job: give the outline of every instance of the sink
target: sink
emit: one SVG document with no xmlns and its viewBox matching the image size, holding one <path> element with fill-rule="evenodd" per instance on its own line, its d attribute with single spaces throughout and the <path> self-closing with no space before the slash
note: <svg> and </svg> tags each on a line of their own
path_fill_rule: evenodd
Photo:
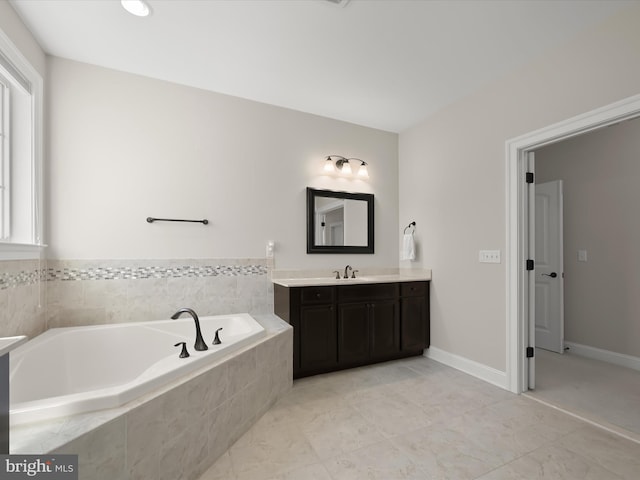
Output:
<svg viewBox="0 0 640 480">
<path fill-rule="evenodd" d="M 342 278 L 338 279 L 334 277 L 313 277 L 295 278 L 274 280 L 275 283 L 279 283 L 282 285 L 290 287 L 303 286 L 322 286 L 335 285 L 352 284 L 373 283 L 380 282 L 382 277 L 378 276 L 364 276 L 360 277 L 358 276 L 355 278 Z"/>
<path fill-rule="evenodd" d="M 283 278 L 278 278 L 271 280 L 275 283 L 285 287 L 323 286 L 354 284 L 379 283 L 401 282 L 422 281 L 431 281 L 431 270 L 426 270 L 418 274 L 409 275 L 403 274 L 380 274 L 357 276 L 354 278 L 344 278 L 336 279 L 335 274 L 322 277 L 305 277 Z"/>
</svg>

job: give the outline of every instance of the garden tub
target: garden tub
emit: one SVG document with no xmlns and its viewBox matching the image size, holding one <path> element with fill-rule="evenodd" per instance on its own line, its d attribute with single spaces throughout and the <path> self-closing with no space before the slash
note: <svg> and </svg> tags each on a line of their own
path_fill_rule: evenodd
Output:
<svg viewBox="0 0 640 480">
<path fill-rule="evenodd" d="M 218 315 L 199 318 L 203 337 L 208 346 L 208 351 L 194 350 L 195 331 L 194 320 L 189 316 L 180 319 L 51 329 L 12 351 L 10 355 L 10 422 L 15 425 L 120 406 L 250 344 L 266 334 L 265 329 L 248 314 Z M 174 344 L 185 341 L 190 355 L 187 359 L 179 357 L 181 349 Z M 220 329 L 221 345 L 212 345 L 216 330 Z"/>
</svg>

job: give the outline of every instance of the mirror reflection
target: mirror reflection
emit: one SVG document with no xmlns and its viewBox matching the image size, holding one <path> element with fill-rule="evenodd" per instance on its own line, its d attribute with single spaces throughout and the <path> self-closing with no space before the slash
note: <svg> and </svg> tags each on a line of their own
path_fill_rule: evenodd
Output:
<svg viewBox="0 0 640 480">
<path fill-rule="evenodd" d="M 308 253 L 373 253 L 373 194 L 367 194 L 308 189 L 307 202 L 308 211 L 307 215 L 308 235 Z"/>
<path fill-rule="evenodd" d="M 361 246 L 367 246 L 367 202 L 362 200 L 336 199 L 328 197 L 316 196 L 315 205 L 316 245 L 325 245 L 342 246 L 346 245 Z"/>
</svg>

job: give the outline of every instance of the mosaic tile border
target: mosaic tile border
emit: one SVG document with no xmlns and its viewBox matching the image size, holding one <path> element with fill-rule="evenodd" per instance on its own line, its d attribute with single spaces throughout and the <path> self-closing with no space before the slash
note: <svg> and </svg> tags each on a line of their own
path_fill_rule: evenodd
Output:
<svg viewBox="0 0 640 480">
<path fill-rule="evenodd" d="M 267 267 L 259 265 L 235 266 L 218 265 L 214 266 L 187 266 L 166 267 L 160 266 L 132 267 L 115 267 L 77 268 L 47 269 L 46 281 L 60 280 L 64 281 L 83 280 L 139 279 L 160 278 L 189 278 L 221 276 L 267 275 Z"/>
<path fill-rule="evenodd" d="M 108 267 L 84 268 L 50 268 L 12 273 L 0 273 L 0 290 L 35 284 L 39 281 L 69 281 L 92 280 L 121 280 L 175 278 L 195 278 L 221 276 L 238 276 L 265 275 L 269 272 L 267 266 L 261 265 L 246 265 L 242 266 L 232 265 L 192 266 L 182 266 Z"/>
<path fill-rule="evenodd" d="M 4 273 L 0 272 L 0 290 L 37 284 L 39 281 L 43 280 L 44 273 L 44 269 L 40 270 L 36 269 L 31 271 L 23 271 L 12 273 Z"/>
</svg>

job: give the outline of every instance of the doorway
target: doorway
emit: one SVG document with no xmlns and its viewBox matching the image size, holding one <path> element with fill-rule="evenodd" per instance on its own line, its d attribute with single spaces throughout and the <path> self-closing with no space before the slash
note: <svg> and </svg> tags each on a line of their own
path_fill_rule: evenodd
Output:
<svg viewBox="0 0 640 480">
<path fill-rule="evenodd" d="M 509 389 L 515 393 L 521 393 L 535 387 L 535 357 L 533 353 L 535 346 L 535 264 L 533 263 L 535 250 L 535 184 L 533 180 L 535 173 L 535 165 L 532 153 L 536 149 L 625 120 L 640 116 L 640 94 L 624 100 L 530 133 L 506 142 L 507 214 L 507 374 Z"/>
<path fill-rule="evenodd" d="M 637 216 L 637 207 L 640 203 L 640 191 L 637 187 L 640 171 L 638 156 L 640 149 L 640 118 L 634 118 L 535 150 L 536 227 L 535 241 L 536 284 L 535 389 L 525 393 L 529 397 L 571 412 L 627 437 L 640 438 L 640 413 L 637 408 L 640 401 L 640 334 L 637 321 L 640 304 L 637 292 L 640 287 L 640 256 L 636 253 L 640 237 L 640 221 Z M 557 286 L 556 279 L 543 276 L 555 256 L 547 252 L 545 236 L 549 222 L 540 221 L 553 215 L 553 192 L 549 187 L 559 180 L 563 182 L 564 190 L 563 254 L 564 290 L 567 341 L 557 346 L 548 343 L 548 339 L 558 317 L 549 306 L 549 292 L 544 290 Z M 551 310 L 551 316 L 544 310 Z"/>
</svg>

